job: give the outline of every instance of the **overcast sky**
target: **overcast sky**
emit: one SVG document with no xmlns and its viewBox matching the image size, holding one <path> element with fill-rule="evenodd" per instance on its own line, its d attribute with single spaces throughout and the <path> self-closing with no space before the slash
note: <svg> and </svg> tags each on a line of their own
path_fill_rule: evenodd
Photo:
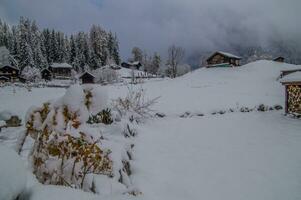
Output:
<svg viewBox="0 0 301 200">
<path fill-rule="evenodd" d="M 184 47 L 188 53 L 199 49 L 212 51 L 222 47 L 225 50 L 230 47 L 230 43 L 236 42 L 248 44 L 264 43 L 268 38 L 275 37 L 294 39 L 301 41 L 301 24 L 300 20 L 301 0 L 0 0 L 0 17 L 8 22 L 13 24 L 17 22 L 20 16 L 25 16 L 36 20 L 41 27 L 47 27 L 54 28 L 69 33 L 73 33 L 79 31 L 88 31 L 92 24 L 98 24 L 117 33 L 120 41 L 120 47 L 121 53 L 124 58 L 129 56 L 132 46 L 138 46 L 151 52 L 156 51 L 162 53 L 166 52 L 169 45 L 173 43 Z"/>
</svg>

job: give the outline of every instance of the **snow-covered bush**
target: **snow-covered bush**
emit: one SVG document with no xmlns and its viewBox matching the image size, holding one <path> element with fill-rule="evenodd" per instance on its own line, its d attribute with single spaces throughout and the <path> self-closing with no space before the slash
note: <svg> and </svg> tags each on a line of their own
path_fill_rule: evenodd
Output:
<svg viewBox="0 0 301 200">
<path fill-rule="evenodd" d="M 190 65 L 186 64 L 181 64 L 183 65 L 179 65 L 177 71 L 177 76 L 181 76 L 191 71 L 192 69 L 192 67 Z"/>
<path fill-rule="evenodd" d="M 159 97 L 150 100 L 146 100 L 145 97 L 145 90 L 142 88 L 135 90 L 132 88 L 128 87 L 128 92 L 125 98 L 119 98 L 113 101 L 113 105 L 120 115 L 123 116 L 128 114 L 134 117 L 135 118 L 140 118 L 149 117 L 153 111 L 151 108 L 156 102 Z"/>
<path fill-rule="evenodd" d="M 3 200 L 14 200 L 21 194 L 24 189 L 26 185 L 26 177 L 27 175 L 25 167 L 22 161 L 18 155 L 17 154 L 17 153 L 12 150 L 2 146 L 0 146 L 0 199 Z"/>
<path fill-rule="evenodd" d="M 84 185 L 87 173 L 111 175 L 112 171 L 112 162 L 109 157 L 111 151 L 102 149 L 100 141 L 100 136 L 87 127 L 87 122 L 91 114 L 101 112 L 106 106 L 106 96 L 102 89 L 96 88 L 83 88 L 78 85 L 73 85 L 67 90 L 65 95 L 56 101 L 46 103 L 41 107 L 31 109 L 27 115 L 27 131 L 35 140 L 35 144 L 33 149 L 32 158 L 34 173 L 40 182 L 46 184 L 63 185 L 78 188 L 88 188 Z"/>
<path fill-rule="evenodd" d="M 93 75 L 94 74 L 96 78 L 96 82 L 103 83 L 114 83 L 119 82 L 119 78 L 118 74 L 115 70 L 108 66 L 107 66 L 100 68 L 93 71 Z"/>
<path fill-rule="evenodd" d="M 21 74 L 22 78 L 23 76 L 27 81 L 34 82 L 35 82 L 41 79 L 41 74 L 39 69 L 35 67 L 26 66 L 22 71 Z"/>
</svg>

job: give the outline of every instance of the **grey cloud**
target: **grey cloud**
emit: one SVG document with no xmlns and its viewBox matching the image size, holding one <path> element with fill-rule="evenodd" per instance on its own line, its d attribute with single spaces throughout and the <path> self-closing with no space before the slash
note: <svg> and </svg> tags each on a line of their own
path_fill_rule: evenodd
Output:
<svg viewBox="0 0 301 200">
<path fill-rule="evenodd" d="M 6 19 L 10 22 L 15 23 L 21 15 L 36 19 L 39 24 L 43 27 L 52 27 L 70 33 L 82 30 L 87 30 L 93 23 L 100 24 L 118 34 L 120 39 L 121 53 L 125 58 L 129 55 L 131 47 L 138 46 L 151 52 L 156 50 L 164 54 L 169 44 L 174 43 L 182 46 L 189 52 L 197 51 L 199 49 L 214 50 L 218 48 L 231 48 L 231 44 L 236 43 L 255 44 L 263 44 L 270 38 L 277 37 L 275 38 L 294 39 L 301 42 L 301 27 L 298 19 L 301 6 L 300 0 L 181 0 L 61 0 L 1 0 L 0 5 L 0 17 Z"/>
</svg>

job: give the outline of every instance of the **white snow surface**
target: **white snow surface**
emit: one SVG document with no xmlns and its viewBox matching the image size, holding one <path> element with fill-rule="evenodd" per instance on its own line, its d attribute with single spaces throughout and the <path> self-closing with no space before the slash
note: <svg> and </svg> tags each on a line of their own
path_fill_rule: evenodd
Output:
<svg viewBox="0 0 301 200">
<path fill-rule="evenodd" d="M 0 200 L 13 200 L 21 194 L 24 189 L 26 185 L 26 176 L 27 176 L 24 164 L 21 160 L 17 153 L 13 151 L 13 150 L 6 147 L 0 146 Z"/>
<path fill-rule="evenodd" d="M 73 199 L 115 199 L 168 200 L 197 199 L 220 200 L 281 200 L 285 199 L 296 200 L 301 199 L 301 178 L 300 174 L 301 158 L 301 126 L 300 119 L 294 119 L 283 115 L 283 111 L 277 111 L 242 113 L 236 109 L 245 106 L 251 108 L 263 104 L 272 106 L 276 104 L 284 105 L 285 99 L 283 87 L 278 79 L 281 71 L 295 69 L 300 66 L 261 60 L 236 68 L 203 68 L 174 79 L 151 80 L 131 87 L 137 88 L 142 87 L 146 90 L 147 98 L 151 99 L 160 96 L 158 102 L 153 109 L 166 115 L 166 117 L 149 119 L 137 126 L 138 136 L 133 141 L 135 145 L 131 164 L 132 168 L 131 185 L 143 193 L 136 197 L 120 194 L 125 188 L 114 181 L 103 177 L 98 177 L 96 182 L 104 187 L 98 187 L 98 196 L 67 188 L 51 186 L 36 186 L 27 191 L 29 195 L 23 200 Z M 0 88 L 0 111 L 5 109 L 24 116 L 27 109 L 33 105 L 39 105 L 48 100 L 64 95 L 65 89 L 51 88 L 33 88 L 31 93 L 18 87 L 13 94 L 12 87 Z M 106 148 L 113 147 L 113 157 L 116 161 L 123 157 L 118 149 L 127 145 L 120 136 L 120 126 L 111 126 L 95 126 L 95 132 L 101 129 L 105 137 L 111 139 L 102 145 Z M 127 95 L 127 86 L 118 84 L 100 87 L 109 91 L 108 101 Z M 12 129 L 4 129 L 0 133 L 0 144 L 2 137 L 15 134 Z M 230 113 L 211 115 L 213 111 L 227 110 L 234 107 L 235 113 Z M 188 111 L 195 116 L 182 118 L 178 117 Z M 9 147 L 15 140 L 2 142 Z M 201 113 L 206 115 L 201 117 L 196 116 Z"/>
<path fill-rule="evenodd" d="M 138 137 L 135 153 L 135 166 L 136 172 L 133 176 L 134 184 L 139 185 L 144 194 L 145 199 L 163 199 L 185 199 L 236 200 L 268 200 L 301 199 L 300 182 L 301 178 L 300 173 L 301 158 L 300 154 L 301 134 L 301 125 L 300 120 L 285 118 L 280 112 L 260 113 L 255 112 L 246 114 L 236 113 L 204 117 L 159 119 L 146 123 L 139 131 L 144 133 Z"/>
</svg>

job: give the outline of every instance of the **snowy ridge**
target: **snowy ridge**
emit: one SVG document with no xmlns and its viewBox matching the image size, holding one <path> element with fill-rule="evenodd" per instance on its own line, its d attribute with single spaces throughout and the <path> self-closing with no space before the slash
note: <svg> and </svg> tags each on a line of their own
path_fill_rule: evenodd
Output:
<svg viewBox="0 0 301 200">
<path fill-rule="evenodd" d="M 194 112 L 211 112 L 220 109 L 234 108 L 238 106 L 242 106 L 253 107 L 260 104 L 272 105 L 279 104 L 284 106 L 284 95 L 283 97 L 284 88 L 277 79 L 279 77 L 281 70 L 290 69 L 294 69 L 299 66 L 283 63 L 279 63 L 272 61 L 263 60 L 254 62 L 235 68 L 204 68 L 198 69 L 181 77 L 171 80 L 167 80 L 155 82 L 148 82 L 143 85 L 147 89 L 147 94 L 150 98 L 160 96 L 160 101 L 155 105 L 154 109 L 167 114 L 176 115 L 187 111 Z"/>
</svg>

